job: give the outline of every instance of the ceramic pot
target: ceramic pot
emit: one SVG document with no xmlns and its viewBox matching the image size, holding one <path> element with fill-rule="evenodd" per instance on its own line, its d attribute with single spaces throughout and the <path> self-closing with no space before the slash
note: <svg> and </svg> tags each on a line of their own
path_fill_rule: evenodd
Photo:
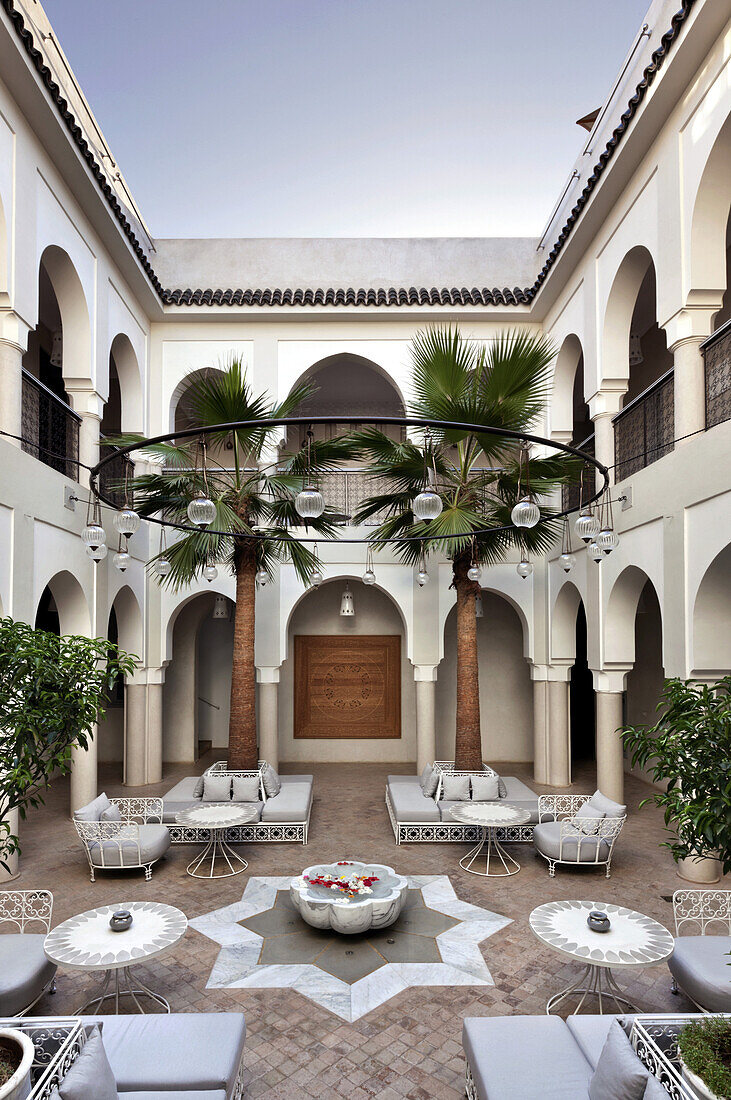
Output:
<svg viewBox="0 0 731 1100">
<path fill-rule="evenodd" d="M 592 910 L 587 918 L 587 926 L 593 931 L 599 933 L 605 933 L 610 931 L 611 923 L 606 913 L 594 910 Z"/>
<path fill-rule="evenodd" d="M 711 1091 L 700 1078 L 688 1068 L 681 1056 L 680 1061 L 682 1079 L 689 1084 L 701 1100 L 723 1100 L 717 1094 Z"/>
<path fill-rule="evenodd" d="M 29 1035 L 19 1029 L 4 1028 L 0 1030 L 0 1040 L 10 1044 L 16 1044 L 21 1050 L 21 1061 L 16 1071 L 7 1083 L 0 1085 L 0 1100 L 26 1100 L 30 1093 L 31 1089 L 30 1073 L 34 1057 L 34 1045 Z"/>
<path fill-rule="evenodd" d="M 718 883 L 721 877 L 719 860 L 711 857 L 689 857 L 678 862 L 677 873 L 680 878 L 690 882 L 708 885 Z"/>
<path fill-rule="evenodd" d="M 112 932 L 122 932 L 126 931 L 132 926 L 133 920 L 131 913 L 126 910 L 118 910 L 110 916 L 109 925 Z"/>
</svg>

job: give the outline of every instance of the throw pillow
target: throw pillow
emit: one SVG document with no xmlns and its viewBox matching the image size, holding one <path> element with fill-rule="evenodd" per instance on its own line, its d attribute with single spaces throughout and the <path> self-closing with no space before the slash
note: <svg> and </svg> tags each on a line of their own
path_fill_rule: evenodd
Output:
<svg viewBox="0 0 731 1100">
<path fill-rule="evenodd" d="M 472 800 L 481 802 L 490 801 L 496 801 L 500 798 L 499 791 L 499 780 L 497 775 L 473 775 L 471 779 Z"/>
<path fill-rule="evenodd" d="M 427 764 L 422 771 L 419 782 L 423 793 L 426 793 L 426 788 L 434 771 L 433 767 L 431 765 Z"/>
<path fill-rule="evenodd" d="M 470 775 L 457 776 L 446 774 L 443 779 L 441 799 L 445 801 L 470 801 Z"/>
<path fill-rule="evenodd" d="M 602 816 L 612 818 L 619 818 L 625 816 L 627 811 L 626 805 L 619 804 L 605 796 L 598 790 L 591 796 L 589 802 L 598 810 L 603 812 Z"/>
<path fill-rule="evenodd" d="M 589 1100 L 642 1100 L 648 1080 L 649 1073 L 636 1054 L 626 1034 L 620 1024 L 615 1019 L 611 1026 L 594 1073 L 589 1084 Z"/>
<path fill-rule="evenodd" d="M 85 806 L 75 810 L 73 815 L 76 820 L 90 822 L 99 821 L 102 812 L 110 806 L 110 801 L 104 792 Z"/>
<path fill-rule="evenodd" d="M 577 830 L 585 835 L 593 835 L 597 833 L 599 829 L 599 821 L 605 817 L 604 812 L 599 810 L 589 802 L 582 805 L 571 820 L 571 822 Z"/>
<path fill-rule="evenodd" d="M 204 787 L 204 776 L 200 776 L 197 780 L 193 789 L 192 797 L 196 799 L 202 799 Z"/>
<path fill-rule="evenodd" d="M 231 797 L 231 775 L 206 775 L 204 777 L 202 798 L 204 802 L 227 802 Z"/>
<path fill-rule="evenodd" d="M 263 784 L 266 795 L 270 798 L 279 794 L 281 789 L 281 781 L 279 775 L 271 765 L 267 764 L 263 773 Z M 236 799 L 235 792 L 234 793 L 234 799 Z"/>
<path fill-rule="evenodd" d="M 436 794 L 438 786 L 439 786 L 440 774 L 436 769 L 432 769 L 430 774 L 426 780 L 422 783 L 422 790 L 424 795 L 429 798 L 434 798 Z"/>
<path fill-rule="evenodd" d="M 116 1082 L 105 1051 L 99 1031 L 96 1027 L 86 1041 L 79 1055 L 60 1083 L 58 1089 L 61 1100 L 119 1100 Z"/>
<path fill-rule="evenodd" d="M 110 805 L 101 812 L 99 820 L 105 822 L 117 822 L 122 820 L 121 812 L 118 806 L 110 802 Z"/>
<path fill-rule="evenodd" d="M 498 776 L 499 793 L 499 797 L 502 799 L 507 797 L 507 789 L 504 780 Z"/>
<path fill-rule="evenodd" d="M 233 802 L 260 802 L 260 793 L 259 780 L 257 776 L 251 777 L 233 776 Z"/>
<path fill-rule="evenodd" d="M 668 1093 L 655 1076 L 650 1074 L 643 1096 L 643 1100 L 667 1100 Z"/>
</svg>

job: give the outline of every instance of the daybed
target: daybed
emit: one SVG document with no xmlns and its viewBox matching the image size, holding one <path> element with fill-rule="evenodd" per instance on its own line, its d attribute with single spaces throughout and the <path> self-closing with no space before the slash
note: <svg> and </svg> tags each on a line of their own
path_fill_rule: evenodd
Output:
<svg viewBox="0 0 731 1100">
<path fill-rule="evenodd" d="M 176 824 L 176 814 L 185 809 L 203 804 L 203 782 L 206 776 L 258 778 L 258 801 L 249 803 L 257 812 L 257 820 L 249 824 L 231 827 L 225 834 L 229 843 L 247 843 L 259 841 L 298 842 L 306 845 L 313 795 L 313 775 L 280 775 L 276 778 L 281 785 L 278 794 L 268 794 L 265 786 L 266 762 L 261 761 L 256 771 L 228 770 L 225 762 L 221 761 L 211 766 L 202 775 L 184 778 L 163 797 L 163 821 L 169 828 L 172 843 L 194 843 L 207 841 L 207 831 Z"/>
</svg>

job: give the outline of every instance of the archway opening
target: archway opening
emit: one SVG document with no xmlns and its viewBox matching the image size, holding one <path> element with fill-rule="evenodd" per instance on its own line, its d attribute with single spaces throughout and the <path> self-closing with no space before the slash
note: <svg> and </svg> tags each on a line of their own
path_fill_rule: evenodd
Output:
<svg viewBox="0 0 731 1100">
<path fill-rule="evenodd" d="M 653 583 L 648 580 L 642 589 L 637 604 L 634 622 L 634 644 L 635 654 L 633 668 L 627 673 L 627 683 L 624 701 L 624 722 L 629 725 L 653 725 L 657 719 L 657 708 L 664 682 L 661 609 Z M 649 781 L 649 775 L 642 769 L 633 769 L 628 758 L 625 767 L 640 777 Z"/>
<path fill-rule="evenodd" d="M 60 622 L 58 610 L 54 597 L 49 587 L 47 585 L 42 592 L 36 613 L 34 628 L 40 630 L 60 636 Z"/>
<path fill-rule="evenodd" d="M 714 558 L 703 577 L 696 596 L 693 611 L 693 649 L 692 666 L 694 674 L 708 676 L 720 676 L 731 672 L 731 631 L 728 626 L 731 621 L 731 543 Z"/>
<path fill-rule="evenodd" d="M 572 762 L 596 761 L 596 732 L 593 676 L 588 664 L 588 642 L 587 621 L 583 602 L 580 601 L 576 612 L 575 633 L 575 659 L 570 671 L 569 694 L 570 736 Z"/>
<path fill-rule="evenodd" d="M 223 371 L 213 367 L 207 367 L 193 372 L 185 377 L 176 388 L 171 398 L 170 417 L 171 431 L 178 432 L 200 427 L 201 421 L 195 405 L 195 387 L 203 380 L 223 375 Z M 233 465 L 233 443 L 230 438 L 223 442 L 217 442 L 208 437 L 206 443 L 209 463 L 230 469 Z M 181 440 L 181 444 L 191 442 Z"/>
</svg>

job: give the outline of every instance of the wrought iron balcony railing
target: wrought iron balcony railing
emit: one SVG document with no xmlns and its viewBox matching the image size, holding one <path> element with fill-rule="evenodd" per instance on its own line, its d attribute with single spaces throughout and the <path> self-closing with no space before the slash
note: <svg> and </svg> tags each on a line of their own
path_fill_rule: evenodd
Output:
<svg viewBox="0 0 731 1100">
<path fill-rule="evenodd" d="M 705 368 L 705 397 L 706 429 L 731 419 L 731 322 L 727 322 L 702 345 Z"/>
<path fill-rule="evenodd" d="M 367 498 L 391 491 L 390 483 L 385 479 L 375 478 L 363 470 L 353 469 L 329 472 L 320 477 L 320 486 L 326 505 L 335 509 L 345 517 L 351 517 Z M 387 512 L 383 509 L 368 520 L 365 526 L 377 526 L 386 519 Z"/>
<path fill-rule="evenodd" d="M 578 509 L 580 505 L 581 488 L 580 483 L 573 483 L 562 486 L 562 510 Z M 595 456 L 595 436 L 593 432 L 580 442 L 572 441 L 570 445 L 592 456 Z M 591 488 L 585 495 L 593 496 L 594 474 L 593 468 L 590 467 L 588 482 L 585 475 L 585 488 Z"/>
<path fill-rule="evenodd" d="M 45 464 L 74 480 L 78 480 L 79 436 L 80 416 L 46 386 L 27 372 L 23 370 L 22 383 L 22 417 L 21 421 L 22 449 L 38 458 Z"/>
<path fill-rule="evenodd" d="M 99 477 L 99 485 L 102 491 L 117 507 L 121 508 L 124 503 L 124 482 L 127 463 L 124 456 L 115 455 L 113 459 L 102 468 Z M 109 448 L 101 439 L 100 444 L 100 457 L 105 457 Z M 134 475 L 134 466 L 130 461 L 128 473 L 130 480 Z"/>
<path fill-rule="evenodd" d="M 652 464 L 674 449 L 674 371 L 669 370 L 618 413 L 613 419 L 615 444 L 615 475 L 617 482 Z"/>
</svg>

